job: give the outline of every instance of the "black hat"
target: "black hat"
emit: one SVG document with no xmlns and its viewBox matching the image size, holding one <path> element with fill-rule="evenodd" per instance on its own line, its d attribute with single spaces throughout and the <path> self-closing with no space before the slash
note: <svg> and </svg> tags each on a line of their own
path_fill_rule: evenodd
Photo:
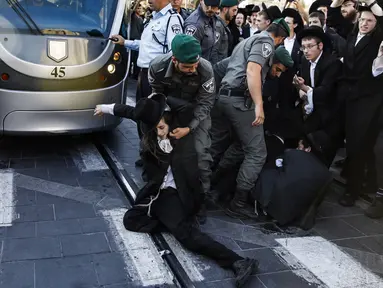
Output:
<svg viewBox="0 0 383 288">
<path fill-rule="evenodd" d="M 156 126 L 160 121 L 166 108 L 167 108 L 165 95 L 158 93 L 153 93 L 147 98 L 143 98 L 138 101 L 136 105 L 134 113 L 136 121 L 140 121 L 146 125 L 145 129 L 146 128 L 150 129 Z"/>
<path fill-rule="evenodd" d="M 368 6 L 364 6 L 360 5 L 358 7 L 358 11 L 361 12 L 372 12 L 370 8 Z"/>
<path fill-rule="evenodd" d="M 311 12 L 315 12 L 317 11 L 319 7 L 328 7 L 328 9 L 331 5 L 332 1 L 330 0 L 317 0 L 313 2 L 309 9 L 309 14 L 313 13 Z"/>
<path fill-rule="evenodd" d="M 300 34 L 299 33 L 304 27 L 303 19 L 302 18 L 298 11 L 292 8 L 287 8 L 283 10 L 282 13 L 283 18 L 288 17 L 289 17 L 293 18 L 295 23 L 297 23 L 297 27 L 294 29 L 296 34 Z"/>
<path fill-rule="evenodd" d="M 263 3 L 262 2 L 262 7 L 271 22 L 279 18 L 283 18 L 282 14 L 278 6 L 272 6 L 268 7 Z"/>
<path fill-rule="evenodd" d="M 297 40 L 300 45 L 302 44 L 302 39 L 310 36 L 312 37 L 316 37 L 320 39 L 324 46 L 324 48 L 326 48 L 330 47 L 331 43 L 331 42 L 330 38 L 326 35 L 322 28 L 317 26 L 311 26 L 307 28 L 306 28 L 300 32 L 297 36 Z"/>
<path fill-rule="evenodd" d="M 252 7 L 251 12 L 251 13 L 256 12 L 260 12 L 260 7 L 257 5 L 256 5 Z"/>
</svg>

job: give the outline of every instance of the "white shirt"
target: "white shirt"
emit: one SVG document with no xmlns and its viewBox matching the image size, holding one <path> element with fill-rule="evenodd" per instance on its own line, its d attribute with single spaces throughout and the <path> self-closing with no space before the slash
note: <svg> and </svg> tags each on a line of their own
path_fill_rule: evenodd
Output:
<svg viewBox="0 0 383 288">
<path fill-rule="evenodd" d="M 311 86 L 307 92 L 308 104 L 304 107 L 307 115 L 311 114 L 314 108 L 313 99 L 313 89 L 311 89 L 315 87 L 315 70 L 316 66 L 319 61 L 321 57 L 323 52 L 321 52 L 321 53 L 317 59 L 314 62 L 310 61 L 310 74 Z"/>
<path fill-rule="evenodd" d="M 250 36 L 254 35 L 254 32 L 255 34 L 258 30 L 258 28 L 253 28 L 251 25 L 250 28 Z"/>
<path fill-rule="evenodd" d="M 295 33 L 292 39 L 286 38 L 285 37 L 284 44 L 285 48 L 289 53 L 291 56 L 293 48 L 296 38 L 296 34 Z"/>
<path fill-rule="evenodd" d="M 173 172 L 172 174 L 171 166 L 169 166 L 167 172 L 163 180 L 162 186 L 161 184 L 160 189 L 165 189 L 169 187 L 176 189 L 177 189 L 176 186 L 174 179 Z"/>
<path fill-rule="evenodd" d="M 165 54 L 171 51 L 171 43 L 175 35 L 182 33 L 183 18 L 178 14 L 170 14 L 172 7 L 170 3 L 161 10 L 162 11 L 152 13 L 153 17 L 145 27 L 141 36 L 141 40 L 125 40 L 124 46 L 129 49 L 139 51 L 139 55 L 137 61 L 137 66 L 141 68 L 148 68 L 151 61 L 159 55 Z M 153 34 L 155 35 L 160 43 L 167 45 L 168 51 L 166 52 L 163 46 L 154 40 Z M 167 27 L 168 19 L 170 18 L 169 24 Z"/>
<path fill-rule="evenodd" d="M 366 35 L 364 34 L 358 33 L 357 38 L 355 44 L 356 47 L 357 45 L 361 39 Z"/>
</svg>

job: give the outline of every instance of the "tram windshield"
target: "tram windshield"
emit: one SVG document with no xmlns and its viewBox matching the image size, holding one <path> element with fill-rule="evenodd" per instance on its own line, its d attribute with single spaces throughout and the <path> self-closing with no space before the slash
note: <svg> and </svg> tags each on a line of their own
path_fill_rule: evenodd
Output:
<svg viewBox="0 0 383 288">
<path fill-rule="evenodd" d="M 1 0 L 0 9 L 0 34 L 7 33 L 38 34 L 45 34 L 66 35 L 86 37 L 108 37 L 113 22 L 118 0 Z"/>
</svg>

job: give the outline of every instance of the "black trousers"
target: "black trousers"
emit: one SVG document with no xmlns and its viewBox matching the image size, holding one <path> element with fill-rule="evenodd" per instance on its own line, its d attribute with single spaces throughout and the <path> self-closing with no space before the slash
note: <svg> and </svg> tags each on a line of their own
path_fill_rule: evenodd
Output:
<svg viewBox="0 0 383 288">
<path fill-rule="evenodd" d="M 145 228 L 145 232 L 170 232 L 184 247 L 192 251 L 210 258 L 216 261 L 222 268 L 231 268 L 233 263 L 243 258 L 220 243 L 214 240 L 208 235 L 202 232 L 193 225 L 194 221 L 194 217 L 186 214 L 176 189 L 168 188 L 161 191 L 159 198 L 152 204 L 151 213 L 151 218 L 146 215 L 141 213 L 137 213 L 137 209 L 133 208 L 126 213 L 124 217 L 124 225 L 127 230 L 141 232 L 139 228 L 144 226 L 138 223 L 144 223 L 145 227 L 150 227 L 150 231 Z M 156 224 L 151 226 L 150 222 Z"/>
<path fill-rule="evenodd" d="M 136 104 L 141 98 L 146 98 L 152 93 L 152 89 L 149 83 L 148 78 L 148 69 L 143 67 L 140 71 L 138 78 L 136 93 Z M 141 125 L 138 120 L 137 123 L 137 127 L 139 138 L 141 139 L 143 134 L 141 128 L 140 130 Z"/>
</svg>

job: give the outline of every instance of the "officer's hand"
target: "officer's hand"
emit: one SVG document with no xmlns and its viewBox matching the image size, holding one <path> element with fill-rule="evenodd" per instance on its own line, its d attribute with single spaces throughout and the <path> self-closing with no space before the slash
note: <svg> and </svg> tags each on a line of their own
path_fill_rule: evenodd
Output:
<svg viewBox="0 0 383 288">
<path fill-rule="evenodd" d="M 171 137 L 175 137 L 177 140 L 180 139 L 185 136 L 189 134 L 190 132 L 190 128 L 188 127 L 184 127 L 186 128 L 177 128 L 173 130 L 170 134 Z"/>
<path fill-rule="evenodd" d="M 263 124 L 265 119 L 263 107 L 262 105 L 256 105 L 255 110 L 255 119 L 252 124 L 252 126 L 258 126 Z"/>
<path fill-rule="evenodd" d="M 97 105 L 95 109 L 94 110 L 94 116 L 100 116 L 100 117 L 104 115 L 104 112 L 102 110 L 102 105 Z"/>
<path fill-rule="evenodd" d="M 119 40 L 116 42 L 113 41 L 113 43 L 121 45 L 124 45 L 125 41 L 125 39 L 120 35 L 114 35 L 110 37 L 112 38 L 116 38 Z"/>
</svg>

